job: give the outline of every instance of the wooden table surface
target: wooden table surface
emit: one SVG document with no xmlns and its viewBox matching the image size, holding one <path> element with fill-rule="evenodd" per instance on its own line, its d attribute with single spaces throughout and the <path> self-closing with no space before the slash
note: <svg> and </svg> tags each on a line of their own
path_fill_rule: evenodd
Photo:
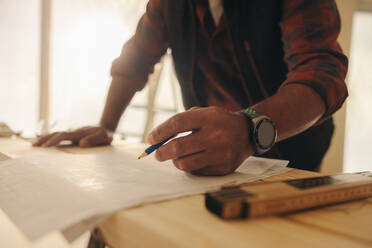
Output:
<svg viewBox="0 0 372 248">
<path fill-rule="evenodd" d="M 372 198 L 283 216 L 247 220 L 229 221 L 222 220 L 208 212 L 205 207 L 203 195 L 196 195 L 120 211 L 109 218 L 98 226 L 106 243 L 114 248 L 125 247 L 372 247 Z M 28 243 L 6 216 L 0 210 L 0 244 L 5 240 L 5 244 L 12 245 L 4 247 L 70 247 L 58 233 L 53 233 L 35 244 Z M 22 156 L 26 154 L 61 151 L 71 153 L 82 153 L 103 152 L 112 149 L 123 149 L 122 145 L 87 149 L 71 148 L 47 149 L 32 149 L 29 144 L 19 140 L 0 139 L 0 152 L 14 156 Z M 297 170 L 293 170 L 284 174 L 268 178 L 262 181 L 271 181 L 319 176 L 319 173 Z M 75 247 L 81 247 L 81 243 L 73 245 Z"/>
</svg>

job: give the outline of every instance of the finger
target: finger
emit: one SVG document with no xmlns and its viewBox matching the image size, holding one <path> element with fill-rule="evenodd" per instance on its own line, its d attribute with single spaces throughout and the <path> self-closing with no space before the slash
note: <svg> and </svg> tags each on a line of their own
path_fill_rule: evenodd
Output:
<svg viewBox="0 0 372 248">
<path fill-rule="evenodd" d="M 190 172 L 204 167 L 207 166 L 208 161 L 207 160 L 208 154 L 207 150 L 202 152 L 190 155 L 185 157 L 179 158 L 173 160 L 173 163 L 175 167 L 186 172 Z"/>
<path fill-rule="evenodd" d="M 42 146 L 45 147 L 49 147 L 58 145 L 61 141 L 65 139 L 64 136 L 65 138 L 65 133 L 59 132 L 55 133 L 54 134 L 54 135 L 49 138 Z"/>
<path fill-rule="evenodd" d="M 198 170 L 205 167 L 209 165 L 218 164 L 222 162 L 224 156 L 220 153 L 214 153 L 206 151 L 202 151 L 204 152 L 201 152 L 184 157 L 178 158 L 173 160 L 174 165 L 179 169 L 188 172 Z"/>
<path fill-rule="evenodd" d="M 103 130 L 101 131 L 99 131 L 87 136 L 80 140 L 79 145 L 81 147 L 89 147 L 103 145 L 107 145 L 111 143 L 112 139 L 113 138 L 109 138 Z"/>
<path fill-rule="evenodd" d="M 166 121 L 153 130 L 148 136 L 147 140 L 149 144 L 156 144 L 164 140 L 169 137 L 185 132 L 190 131 L 201 128 L 202 123 L 204 118 L 203 113 L 206 113 L 201 109 L 197 109 L 192 111 L 188 111 L 181 113 L 177 114 Z"/>
<path fill-rule="evenodd" d="M 80 132 L 77 131 L 73 132 L 63 132 L 57 133 L 50 138 L 47 142 L 42 145 L 45 147 L 49 147 L 58 145 L 61 141 L 68 140 L 75 142 L 79 140 L 84 136 L 84 132 Z"/>
<path fill-rule="evenodd" d="M 40 146 L 50 139 L 54 134 L 55 136 L 55 133 L 51 133 L 51 134 L 46 135 L 40 138 L 31 145 L 35 146 Z"/>
<path fill-rule="evenodd" d="M 192 154 L 202 151 L 206 149 L 205 141 L 206 139 L 205 134 L 199 132 L 195 132 L 186 136 L 174 139 L 157 149 L 155 156 L 158 161 L 163 161 L 171 159 L 175 159 L 181 157 Z"/>
</svg>

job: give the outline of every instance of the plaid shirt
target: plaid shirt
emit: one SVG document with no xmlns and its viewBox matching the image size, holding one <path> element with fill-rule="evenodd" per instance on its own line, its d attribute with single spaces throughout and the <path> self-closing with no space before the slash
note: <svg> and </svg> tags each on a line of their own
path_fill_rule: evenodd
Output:
<svg viewBox="0 0 372 248">
<path fill-rule="evenodd" d="M 288 66 L 287 78 L 282 84 L 279 91 L 288 84 L 304 84 L 314 89 L 322 98 L 326 105 L 326 112 L 323 119 L 328 117 L 341 107 L 348 94 L 344 80 L 346 76 L 348 62 L 337 41 L 340 30 L 340 20 L 338 11 L 334 0 L 283 0 L 282 18 L 279 24 L 282 32 L 283 49 L 285 54 L 284 59 Z M 199 21 L 198 30 L 198 38 L 206 45 L 205 49 L 199 49 L 197 58 L 198 74 L 208 91 L 208 104 L 221 106 L 231 110 L 236 110 L 240 108 L 244 97 L 237 83 L 240 79 L 236 76 L 237 72 L 236 64 L 231 63 L 230 53 L 232 44 L 229 42 L 228 35 L 225 31 L 224 15 L 218 26 L 211 29 L 210 24 L 206 15 L 210 14 L 208 9 L 204 2 L 199 2 L 196 6 L 197 17 Z M 113 63 L 111 71 L 114 80 L 130 80 L 139 91 L 144 87 L 148 76 L 153 70 L 154 65 L 166 51 L 169 45 L 167 39 L 166 30 L 162 14 L 162 0 L 149 0 L 146 12 L 142 17 L 138 25 L 135 35 L 124 45 L 121 55 Z M 222 55 L 221 60 L 212 59 Z"/>
</svg>

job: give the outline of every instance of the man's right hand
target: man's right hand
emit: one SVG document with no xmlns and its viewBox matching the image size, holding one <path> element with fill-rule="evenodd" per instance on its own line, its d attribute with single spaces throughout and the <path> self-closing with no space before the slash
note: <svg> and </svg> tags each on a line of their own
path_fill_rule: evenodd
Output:
<svg viewBox="0 0 372 248">
<path fill-rule="evenodd" d="M 72 143 L 81 147 L 89 147 L 105 145 L 109 145 L 112 141 L 112 137 L 110 137 L 109 133 L 105 128 L 101 127 L 84 127 L 73 131 L 65 132 L 57 132 L 41 137 L 37 141 L 33 143 L 33 146 L 37 146 L 48 147 L 55 146 L 59 145 L 61 141 L 71 141 Z"/>
</svg>

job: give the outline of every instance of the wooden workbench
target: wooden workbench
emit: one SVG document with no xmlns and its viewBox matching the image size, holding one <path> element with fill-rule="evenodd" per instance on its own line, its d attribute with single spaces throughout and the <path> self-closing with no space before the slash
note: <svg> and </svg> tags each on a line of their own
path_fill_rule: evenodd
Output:
<svg viewBox="0 0 372 248">
<path fill-rule="evenodd" d="M 248 220 L 232 221 L 224 221 L 209 213 L 204 206 L 204 199 L 202 195 L 196 195 L 120 211 L 109 218 L 97 227 L 102 239 L 112 247 L 246 247 L 372 247 L 372 198 L 359 201 L 283 216 Z M 43 150 L 31 148 L 29 144 L 16 140 L 9 140 L 0 139 L 0 152 L 6 153 L 17 156 L 24 154 L 37 153 L 43 152 Z M 293 170 L 287 173 L 269 178 L 263 181 L 270 181 L 317 176 L 319 173 L 297 170 Z M 112 149 L 122 149 L 121 145 L 88 149 L 70 148 L 60 148 L 59 150 L 70 153 L 86 153 L 106 151 Z M 16 237 L 13 226 L 12 233 L 8 235 L 1 233 L 0 237 Z M 6 229 L 3 222 L 0 226 L 0 233 Z M 58 247 L 70 247 L 65 244 Z"/>
</svg>

